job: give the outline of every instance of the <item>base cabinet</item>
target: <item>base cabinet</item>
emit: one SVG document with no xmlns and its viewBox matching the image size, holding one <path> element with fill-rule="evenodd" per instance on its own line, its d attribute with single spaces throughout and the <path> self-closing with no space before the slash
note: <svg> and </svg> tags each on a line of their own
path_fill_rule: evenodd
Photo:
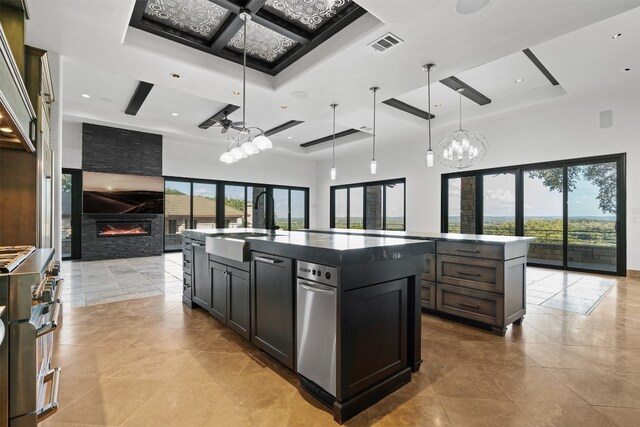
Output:
<svg viewBox="0 0 640 427">
<path fill-rule="evenodd" d="M 293 260 L 286 258 L 254 252 L 252 256 L 252 271 L 253 277 L 251 289 L 252 343 L 291 369 L 295 369 L 295 330 L 294 283 Z"/>
<path fill-rule="evenodd" d="M 212 301 L 210 309 L 210 314 L 217 319 L 224 323 L 244 338 L 250 340 L 250 273 L 215 261 L 210 261 L 209 266 L 211 282 L 211 286 Z"/>
<path fill-rule="evenodd" d="M 208 264 L 209 262 L 208 255 L 205 251 L 204 243 L 192 241 L 192 259 L 191 263 L 192 267 L 192 294 L 193 302 L 206 309 L 209 310 L 211 306 L 211 290 Z"/>
</svg>

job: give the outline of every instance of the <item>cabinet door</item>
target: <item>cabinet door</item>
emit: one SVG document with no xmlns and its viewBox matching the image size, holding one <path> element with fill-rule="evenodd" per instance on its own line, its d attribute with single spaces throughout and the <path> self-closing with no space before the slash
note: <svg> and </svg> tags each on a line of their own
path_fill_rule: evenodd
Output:
<svg viewBox="0 0 640 427">
<path fill-rule="evenodd" d="M 227 323 L 230 328 L 239 334 L 244 338 L 250 340 L 250 276 L 248 272 L 242 271 L 231 267 L 227 267 L 227 273 L 228 293 L 227 298 Z"/>
<path fill-rule="evenodd" d="M 210 272 L 210 287 L 212 294 L 210 309 L 210 313 L 216 318 L 222 322 L 227 323 L 227 267 L 224 265 L 210 260 L 209 266 Z"/>
<path fill-rule="evenodd" d="M 211 303 L 211 283 L 209 278 L 208 255 L 205 251 L 205 247 L 203 243 L 192 242 L 193 249 L 192 254 L 193 258 L 192 260 L 193 270 L 192 281 L 193 301 L 204 308 L 210 309 Z"/>
<path fill-rule="evenodd" d="M 294 293 L 293 260 L 254 252 L 252 256 L 253 268 L 253 274 L 251 306 L 251 331 L 253 343 L 288 367 L 294 369 L 295 360 L 294 321 L 295 316 L 293 299 Z"/>
</svg>

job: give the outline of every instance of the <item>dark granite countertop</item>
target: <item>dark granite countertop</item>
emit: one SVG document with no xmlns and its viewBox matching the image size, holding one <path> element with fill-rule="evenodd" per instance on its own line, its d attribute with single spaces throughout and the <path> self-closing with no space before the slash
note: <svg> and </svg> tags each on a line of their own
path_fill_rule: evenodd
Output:
<svg viewBox="0 0 640 427">
<path fill-rule="evenodd" d="M 279 231 L 274 235 L 260 236 L 255 234 L 261 233 L 266 234 L 269 230 L 255 229 L 210 229 L 184 230 L 183 234 L 187 237 L 203 240 L 207 237 L 240 237 L 247 240 L 251 250 L 298 259 L 305 260 L 337 266 L 400 258 L 408 256 L 421 255 L 435 252 L 435 243 L 426 239 L 408 239 L 396 237 L 374 236 L 308 232 L 304 231 Z"/>
<path fill-rule="evenodd" d="M 445 241 L 493 244 L 499 244 L 504 245 L 514 243 L 520 243 L 524 242 L 529 243 L 536 239 L 532 237 L 504 236 L 463 234 L 451 233 L 426 232 L 404 231 L 371 230 L 353 229 L 346 229 L 329 228 L 325 229 L 314 229 L 304 230 L 310 233 L 318 233 L 341 234 L 365 236 L 392 237 L 396 238 L 426 240 Z"/>
</svg>

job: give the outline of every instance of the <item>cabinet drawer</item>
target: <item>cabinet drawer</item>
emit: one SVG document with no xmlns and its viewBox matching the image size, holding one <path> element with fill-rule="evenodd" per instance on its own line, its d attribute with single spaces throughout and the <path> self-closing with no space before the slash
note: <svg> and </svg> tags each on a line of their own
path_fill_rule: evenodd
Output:
<svg viewBox="0 0 640 427">
<path fill-rule="evenodd" d="M 437 272 L 438 282 L 491 292 L 504 293 L 504 285 L 503 262 L 494 260 L 444 255 L 438 255 Z"/>
<path fill-rule="evenodd" d="M 426 266 L 425 271 L 422 275 L 422 280 L 427 281 L 436 281 L 436 254 L 426 254 Z"/>
<path fill-rule="evenodd" d="M 421 285 L 421 307 L 423 308 L 435 310 L 436 308 L 436 285 L 434 282 L 422 280 Z"/>
<path fill-rule="evenodd" d="M 437 242 L 437 254 L 464 256 L 468 257 L 483 258 L 500 260 L 504 259 L 504 249 L 502 245 L 486 244 L 461 242 Z"/>
<path fill-rule="evenodd" d="M 192 297 L 192 290 L 191 292 L 192 284 L 192 278 L 190 274 L 183 273 L 183 294 L 184 296 L 189 298 L 190 300 Z"/>
<path fill-rule="evenodd" d="M 479 291 L 438 283 L 436 295 L 436 304 L 437 310 L 443 312 L 455 315 L 487 324 L 497 326 L 502 326 L 504 309 L 504 297 L 493 293 Z"/>
<path fill-rule="evenodd" d="M 191 253 L 192 251 L 192 246 L 190 242 L 188 243 L 183 242 L 182 247 L 182 251 L 185 252 Z"/>
</svg>

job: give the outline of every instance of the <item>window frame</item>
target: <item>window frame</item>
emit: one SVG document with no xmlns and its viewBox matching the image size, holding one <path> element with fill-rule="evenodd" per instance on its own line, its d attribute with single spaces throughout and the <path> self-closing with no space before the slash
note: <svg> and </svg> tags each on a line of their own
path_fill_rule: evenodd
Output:
<svg viewBox="0 0 640 427">
<path fill-rule="evenodd" d="M 387 231 L 387 199 L 386 190 L 388 185 L 393 184 L 403 184 L 403 226 L 402 230 L 392 230 L 395 231 L 406 231 L 406 190 L 407 192 L 406 178 L 396 178 L 394 179 L 382 180 L 353 183 L 336 185 L 330 187 L 330 228 L 335 228 L 335 206 L 336 208 L 335 194 L 336 190 L 346 189 L 347 201 L 346 209 L 347 219 L 347 229 L 351 228 L 350 216 L 351 200 L 350 189 L 360 187 L 363 193 L 363 218 L 362 216 L 363 229 L 367 229 L 367 219 L 366 210 L 367 202 L 366 187 L 381 185 L 383 189 L 383 202 L 382 211 L 383 225 L 382 230 Z"/>
<path fill-rule="evenodd" d="M 309 187 L 293 186 L 287 186 L 275 184 L 267 184 L 252 182 L 221 180 L 217 180 L 194 178 L 171 176 L 163 176 L 166 189 L 166 181 L 188 182 L 190 186 L 190 213 L 188 221 L 190 228 L 194 228 L 193 207 L 193 192 L 194 184 L 216 184 L 216 227 L 221 228 L 225 228 L 225 206 L 224 202 L 225 198 L 225 188 L 227 185 L 244 187 L 245 212 L 244 213 L 244 226 L 247 227 L 247 187 L 258 187 L 265 188 L 268 194 L 273 195 L 273 188 L 289 189 L 289 216 L 288 220 L 289 228 L 291 223 L 290 208 L 291 190 L 303 191 L 305 195 L 305 219 L 304 228 L 309 228 Z M 165 234 L 163 231 L 163 252 L 176 252 L 182 249 L 165 249 Z M 271 213 L 271 207 L 272 203 L 270 198 L 266 198 L 267 206 L 267 214 Z M 164 201 L 166 205 L 166 197 Z M 162 209 L 166 209 L 165 205 Z"/>
<path fill-rule="evenodd" d="M 448 233 L 448 179 L 474 176 L 476 180 L 476 234 L 482 234 L 482 227 L 484 219 L 483 194 L 483 175 L 514 172 L 516 180 L 515 186 L 516 194 L 516 217 L 515 221 L 516 231 L 516 236 L 524 236 L 524 173 L 532 170 L 547 169 L 563 169 L 563 241 L 564 265 L 560 267 L 555 267 L 545 264 L 527 263 L 527 265 L 539 267 L 622 276 L 626 276 L 627 256 L 626 217 L 626 153 L 615 153 L 606 155 L 567 159 L 482 169 L 441 174 L 441 213 L 440 228 L 442 233 Z M 568 218 L 567 213 L 567 204 L 568 192 L 566 176 L 568 167 L 599 163 L 615 163 L 617 167 L 616 183 L 617 187 L 616 227 L 617 235 L 617 256 L 615 272 L 602 270 L 569 267 L 566 262 Z"/>
</svg>

